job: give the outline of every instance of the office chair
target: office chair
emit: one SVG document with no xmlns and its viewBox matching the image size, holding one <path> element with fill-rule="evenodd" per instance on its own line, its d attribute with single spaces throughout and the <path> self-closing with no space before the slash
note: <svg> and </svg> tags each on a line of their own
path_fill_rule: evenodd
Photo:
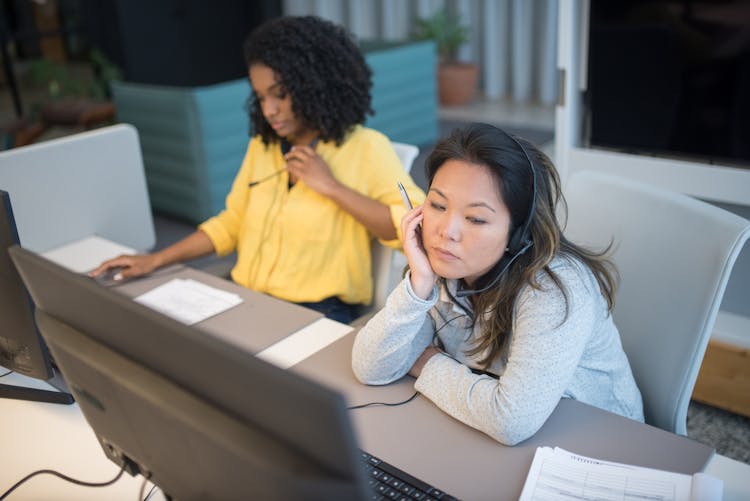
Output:
<svg viewBox="0 0 750 501">
<path fill-rule="evenodd" d="M 373 299 L 371 304 L 364 312 L 366 317 L 382 308 L 389 294 L 401 279 L 401 272 L 406 264 L 406 259 L 402 252 L 383 245 L 375 238 L 371 244 L 371 262 L 373 281 Z M 403 143 L 393 142 L 391 143 L 406 172 L 410 172 L 412 165 L 419 152 L 419 147 Z M 365 317 L 361 317 L 354 322 L 358 325 Z"/>
<path fill-rule="evenodd" d="M 612 257 L 618 268 L 621 279 L 616 298 L 614 317 L 636 381 L 642 393 L 646 423 L 685 436 L 688 405 L 731 271 L 739 253 L 750 234 L 750 221 L 717 207 L 685 195 L 618 177 L 585 170 L 571 174 L 565 191 L 569 209 L 565 234 L 573 242 L 602 250 L 613 239 Z"/>
<path fill-rule="evenodd" d="M 409 144 L 396 142 L 391 142 L 392 145 L 404 168 L 407 173 L 410 173 L 413 163 L 419 153 L 419 149 L 417 146 Z"/>
</svg>

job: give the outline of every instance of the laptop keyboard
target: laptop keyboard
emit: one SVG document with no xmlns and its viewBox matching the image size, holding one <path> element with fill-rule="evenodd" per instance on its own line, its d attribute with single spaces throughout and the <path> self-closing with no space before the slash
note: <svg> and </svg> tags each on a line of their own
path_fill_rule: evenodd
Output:
<svg viewBox="0 0 750 501">
<path fill-rule="evenodd" d="M 371 500 L 426 501 L 440 500 L 445 501 L 453 501 L 457 498 L 446 494 L 440 490 L 414 477 L 392 465 L 383 461 L 376 457 L 362 451 L 362 458 L 365 465 L 365 470 L 372 493 Z"/>
</svg>

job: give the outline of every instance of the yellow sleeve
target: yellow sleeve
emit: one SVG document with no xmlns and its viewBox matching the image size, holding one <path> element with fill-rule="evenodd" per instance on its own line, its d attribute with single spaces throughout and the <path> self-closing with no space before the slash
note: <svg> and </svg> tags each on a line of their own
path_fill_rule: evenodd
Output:
<svg viewBox="0 0 750 501">
<path fill-rule="evenodd" d="M 370 160 L 367 165 L 370 189 L 369 196 L 389 207 L 392 222 L 397 231 L 398 238 L 390 241 L 379 240 L 386 246 L 398 249 L 402 248 L 401 221 L 407 210 L 403 203 L 397 184 L 399 180 L 404 186 L 414 207 L 422 204 L 425 199 L 425 194 L 414 182 L 412 178 L 405 170 L 387 137 L 379 132 L 372 131 L 372 137 L 368 144 L 368 151 L 367 156 Z"/>
<path fill-rule="evenodd" d="M 252 176 L 259 149 L 263 147 L 262 142 L 256 137 L 249 142 L 248 148 L 238 173 L 233 182 L 232 188 L 226 198 L 225 207 L 219 214 L 203 222 L 198 228 L 207 234 L 217 253 L 221 256 L 228 254 L 236 249 L 239 234 L 244 223 L 250 190 L 248 185 Z"/>
</svg>

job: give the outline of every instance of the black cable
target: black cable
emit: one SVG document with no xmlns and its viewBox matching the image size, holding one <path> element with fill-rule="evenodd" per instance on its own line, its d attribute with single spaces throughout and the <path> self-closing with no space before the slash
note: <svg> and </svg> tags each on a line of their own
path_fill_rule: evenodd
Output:
<svg viewBox="0 0 750 501">
<path fill-rule="evenodd" d="M 3 377 L 7 376 L 13 373 L 14 371 L 12 370 L 10 370 L 3 374 L 0 374 L 0 378 Z"/>
<path fill-rule="evenodd" d="M 264 177 L 254 181 L 248 183 L 248 187 L 251 188 L 260 184 L 267 180 L 279 175 L 286 171 L 286 169 L 279 169 L 268 175 Z"/>
<path fill-rule="evenodd" d="M 469 315 L 461 313 L 455 316 L 444 322 L 443 325 L 436 329 L 433 335 L 433 339 L 444 327 L 451 323 L 458 318 L 466 317 Z M 433 318 L 433 328 L 435 327 L 434 320 Z M 445 319 L 441 314 L 441 318 Z"/>
<path fill-rule="evenodd" d="M 83 486 L 90 487 L 105 487 L 114 483 L 120 479 L 125 470 L 125 466 L 123 466 L 115 477 L 111 480 L 104 482 L 97 483 L 78 480 L 53 470 L 39 470 L 32 473 L 23 478 L 9 489 L 0 495 L 0 501 L 7 498 L 12 492 L 34 476 L 42 474 L 50 474 L 72 483 Z"/>
<path fill-rule="evenodd" d="M 403 405 L 410 402 L 418 396 L 419 392 L 415 391 L 409 398 L 403 401 L 393 403 L 381 402 L 373 402 L 351 406 L 346 409 L 353 410 L 367 407 L 371 406 L 380 405 L 392 407 Z M 466 316 L 464 313 L 459 315 L 455 316 L 444 323 L 441 327 L 437 329 L 433 335 L 434 337 L 441 330 L 446 326 L 455 320 L 462 317 Z M 441 350 L 441 353 L 448 355 L 447 354 Z M 434 319 L 430 316 L 432 320 L 434 325 Z"/>
<path fill-rule="evenodd" d="M 157 486 L 155 483 L 151 488 L 146 496 L 143 500 L 144 501 L 148 501 L 151 497 L 151 496 L 155 494 L 157 487 Z"/>
<path fill-rule="evenodd" d="M 143 481 L 139 490 L 138 501 L 147 501 L 153 494 L 158 485 L 153 484 L 151 488 L 148 492 L 144 498 L 144 493 L 146 485 L 151 479 L 150 473 L 146 476 L 144 476 Z"/>
<path fill-rule="evenodd" d="M 414 399 L 418 396 L 419 392 L 415 391 L 413 395 L 412 395 L 407 399 L 403 401 L 391 403 L 385 402 L 372 402 L 348 407 L 347 410 L 353 410 L 367 407 L 371 406 L 380 405 L 392 407 L 399 406 L 408 403 Z"/>
<path fill-rule="evenodd" d="M 263 218 L 263 222 L 255 252 L 253 254 L 253 259 L 248 267 L 248 280 L 252 283 L 256 281 L 259 271 L 260 271 L 261 259 L 260 251 L 263 244 L 266 240 L 266 233 L 270 215 L 277 201 L 279 190 L 275 189 L 273 192 L 273 197 L 270 204 L 267 209 Z M 276 216 L 278 217 L 279 208 L 276 212 Z"/>
<path fill-rule="evenodd" d="M 145 487 L 148 482 L 148 477 L 144 476 L 140 486 L 138 495 L 137 500 L 137 501 L 141 501 L 144 499 L 144 495 Z"/>
</svg>

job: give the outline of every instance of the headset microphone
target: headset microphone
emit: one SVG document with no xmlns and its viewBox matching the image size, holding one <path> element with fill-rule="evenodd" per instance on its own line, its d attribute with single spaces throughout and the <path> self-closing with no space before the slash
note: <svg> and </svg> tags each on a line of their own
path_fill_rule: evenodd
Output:
<svg viewBox="0 0 750 501">
<path fill-rule="evenodd" d="M 501 269 L 489 283 L 479 289 L 459 290 L 456 291 L 456 296 L 460 298 L 482 293 L 494 287 L 499 281 L 505 272 L 515 260 L 527 251 L 534 243 L 529 239 L 520 250 L 508 258 L 504 257 L 501 261 L 506 261 L 503 265 Z"/>
<path fill-rule="evenodd" d="M 251 188 L 260 184 L 267 180 L 279 175 L 287 170 L 285 169 L 280 169 L 258 180 L 248 183 L 248 187 Z M 292 146 L 290 142 L 283 138 L 282 137 L 280 144 L 282 155 L 283 156 L 285 155 L 291 150 Z M 310 144 L 310 147 L 315 148 L 318 142 L 319 138 L 315 138 Z"/>
<path fill-rule="evenodd" d="M 507 132 L 501 131 L 520 148 L 527 160 L 532 177 L 531 199 L 529 204 L 529 208 L 526 219 L 522 225 L 514 230 L 509 239 L 505 255 L 501 258 L 496 267 L 501 269 L 492 279 L 489 283 L 478 289 L 470 289 L 466 290 L 460 289 L 456 291 L 456 297 L 464 297 L 485 292 L 497 285 L 503 275 L 516 260 L 533 246 L 533 241 L 530 235 L 530 227 L 535 212 L 536 198 L 536 173 L 529 155 L 525 147 L 517 139 Z"/>
</svg>

